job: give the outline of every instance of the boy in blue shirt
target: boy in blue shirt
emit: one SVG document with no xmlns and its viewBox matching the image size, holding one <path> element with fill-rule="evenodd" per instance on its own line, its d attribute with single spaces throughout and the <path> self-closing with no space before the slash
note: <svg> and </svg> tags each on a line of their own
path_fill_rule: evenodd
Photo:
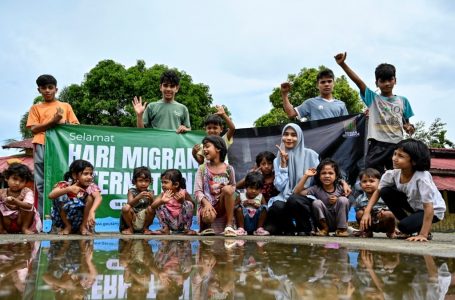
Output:
<svg viewBox="0 0 455 300">
<path fill-rule="evenodd" d="M 305 100 L 302 104 L 296 107 L 293 107 L 289 100 L 288 95 L 292 86 L 287 82 L 281 84 L 281 94 L 284 109 L 289 118 L 298 117 L 299 121 L 316 120 L 337 117 L 345 115 L 349 115 L 344 102 L 333 98 L 334 78 L 333 72 L 329 69 L 326 69 L 319 72 L 317 76 L 317 85 L 320 92 L 319 96 Z"/>
<path fill-rule="evenodd" d="M 413 125 L 409 123 L 409 118 L 413 116 L 414 114 L 407 98 L 402 96 L 393 95 L 393 89 L 396 82 L 396 71 L 394 66 L 390 64 L 380 64 L 375 71 L 376 85 L 380 91 L 379 95 L 367 87 L 365 83 L 360 78 L 346 63 L 346 52 L 335 55 L 335 60 L 357 86 L 360 90 L 360 94 L 362 99 L 368 108 L 369 119 L 368 126 L 368 137 L 369 145 L 365 163 L 365 168 L 375 168 L 382 174 L 387 169 L 392 169 L 392 157 L 396 144 L 403 139 L 403 129 L 409 134 L 414 133 L 415 129 Z"/>
</svg>

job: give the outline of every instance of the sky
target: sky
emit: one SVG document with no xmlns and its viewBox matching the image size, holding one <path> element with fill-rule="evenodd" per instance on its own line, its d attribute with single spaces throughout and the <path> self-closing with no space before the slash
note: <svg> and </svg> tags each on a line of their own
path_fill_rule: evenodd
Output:
<svg viewBox="0 0 455 300">
<path fill-rule="evenodd" d="M 19 128 L 20 119 L 29 109 L 38 93 L 35 81 L 40 74 L 52 74 L 57 78 L 60 89 L 71 84 L 80 84 L 86 75 L 100 60 L 111 59 L 127 67 L 134 65 L 141 58 L 149 68 L 155 64 L 163 64 L 183 70 L 192 76 L 194 82 L 208 84 L 215 104 L 224 104 L 229 108 L 237 128 L 252 127 L 255 120 L 270 110 L 269 96 L 274 88 L 286 80 L 288 75 L 297 73 L 302 69 L 324 65 L 332 69 L 337 77 L 344 74 L 332 57 L 340 52 L 347 52 L 347 64 L 374 90 L 374 68 L 385 61 L 397 67 L 397 84 L 393 93 L 408 97 L 415 115 L 410 122 L 424 121 L 427 126 L 438 117 L 447 124 L 448 138 L 455 143 L 455 121 L 453 105 L 450 95 L 455 95 L 455 2 L 450 0 L 404 0 L 362 1 L 348 0 L 306 1 L 208 0 L 204 1 L 100 0 L 95 1 L 1 0 L 0 5 L 0 73 L 1 106 L 0 115 L 0 144 L 4 144 L 7 139 L 21 139 Z M 12 155 L 17 151 L 0 149 L 0 156 Z"/>
</svg>

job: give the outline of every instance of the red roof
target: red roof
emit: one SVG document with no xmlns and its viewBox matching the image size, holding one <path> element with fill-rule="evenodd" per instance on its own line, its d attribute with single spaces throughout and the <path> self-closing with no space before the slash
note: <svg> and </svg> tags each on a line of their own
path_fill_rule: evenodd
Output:
<svg viewBox="0 0 455 300">
<path fill-rule="evenodd" d="M 2 148 L 6 149 L 7 148 L 20 148 L 31 149 L 33 148 L 32 139 L 33 138 L 29 138 L 22 141 L 16 141 L 2 146 Z"/>
<path fill-rule="evenodd" d="M 447 158 L 432 158 L 431 161 L 431 167 L 432 169 L 449 170 L 455 170 L 455 159 Z"/>
<path fill-rule="evenodd" d="M 455 191 L 455 177 L 448 177 L 436 176 L 432 176 L 433 180 L 436 185 L 438 189 L 438 190 L 442 191 L 446 190 L 447 191 Z"/>
<path fill-rule="evenodd" d="M 4 157 L 0 157 L 0 172 L 2 172 L 8 168 L 8 160 L 12 159 L 16 159 L 22 161 L 20 162 L 28 166 L 33 173 L 34 168 L 34 164 L 33 157 L 27 156 L 14 155 L 12 156 Z"/>
</svg>

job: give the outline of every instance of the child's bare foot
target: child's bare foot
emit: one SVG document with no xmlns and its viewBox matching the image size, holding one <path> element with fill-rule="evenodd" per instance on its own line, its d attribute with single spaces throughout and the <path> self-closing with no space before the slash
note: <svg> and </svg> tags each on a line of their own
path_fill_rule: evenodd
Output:
<svg viewBox="0 0 455 300">
<path fill-rule="evenodd" d="M 126 229 L 121 232 L 121 233 L 125 235 L 132 235 L 133 233 L 133 232 L 132 228 L 128 228 Z M 145 231 L 144 232 L 145 234 Z"/>
<path fill-rule="evenodd" d="M 22 229 L 22 233 L 28 235 L 34 234 L 36 232 L 32 232 L 34 231 L 27 229 L 29 228 L 24 228 L 26 229 Z"/>
<path fill-rule="evenodd" d="M 197 235 L 197 232 L 193 230 L 189 229 L 186 229 L 184 232 L 185 235 Z"/>
<path fill-rule="evenodd" d="M 81 225 L 80 228 L 80 234 L 84 236 L 89 236 L 93 235 L 93 233 L 87 226 L 83 225 Z"/>
<path fill-rule="evenodd" d="M 57 233 L 60 235 L 67 235 L 71 233 L 71 227 L 68 226 L 62 229 L 62 230 Z"/>
</svg>

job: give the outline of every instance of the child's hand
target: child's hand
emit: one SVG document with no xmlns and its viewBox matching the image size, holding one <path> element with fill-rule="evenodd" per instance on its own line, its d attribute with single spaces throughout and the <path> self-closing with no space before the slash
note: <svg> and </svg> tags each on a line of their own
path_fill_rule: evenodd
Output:
<svg viewBox="0 0 455 300">
<path fill-rule="evenodd" d="M 183 191 L 179 191 L 179 192 L 174 194 L 174 197 L 178 202 L 183 203 L 185 199 L 185 193 Z"/>
<path fill-rule="evenodd" d="M 365 211 L 360 222 L 360 230 L 364 231 L 368 229 L 371 225 L 371 214 L 369 213 L 365 213 Z"/>
<path fill-rule="evenodd" d="M 284 82 L 283 84 L 282 82 L 280 89 L 281 95 L 286 95 L 290 92 L 291 88 L 291 84 L 288 82 Z"/>
<path fill-rule="evenodd" d="M 279 145 L 276 145 L 277 149 L 278 148 L 280 152 L 281 162 L 280 160 L 281 166 L 282 167 L 287 167 L 288 157 L 288 152 L 287 154 L 284 148 L 284 145 L 282 149 Z"/>
<path fill-rule="evenodd" d="M 177 128 L 176 133 L 184 133 L 190 131 L 190 129 L 183 125 L 181 125 Z"/>
<path fill-rule="evenodd" d="M 161 199 L 163 203 L 166 203 L 170 201 L 174 195 L 172 192 L 173 191 L 168 190 L 166 191 L 162 194 L 162 195 Z"/>
<path fill-rule="evenodd" d="M 309 176 L 307 177 L 312 177 L 316 175 L 317 173 L 316 168 L 310 168 L 306 170 L 305 175 Z"/>
<path fill-rule="evenodd" d="M 74 184 L 72 185 L 67 187 L 67 191 L 72 194 L 77 195 L 82 192 L 82 193 L 86 191 L 81 187 L 76 184 Z"/>
<path fill-rule="evenodd" d="M 146 198 L 150 200 L 153 200 L 153 192 L 151 191 L 144 191 L 142 192 L 138 195 L 142 198 Z"/>
<path fill-rule="evenodd" d="M 193 146 L 192 151 L 193 156 L 194 156 L 200 151 L 201 147 L 201 145 L 199 144 L 197 144 Z"/>
<path fill-rule="evenodd" d="M 226 114 L 224 107 L 221 105 L 216 105 L 215 108 L 217 109 L 217 113 L 216 111 L 215 114 L 221 116 Z"/>
<path fill-rule="evenodd" d="M 213 220 L 215 219 L 217 214 L 215 209 L 210 203 L 206 202 L 204 206 L 202 207 L 201 212 L 201 218 L 204 220 Z"/>
<path fill-rule="evenodd" d="M 414 242 L 416 241 L 421 242 L 428 242 L 427 236 L 426 238 L 425 236 L 418 234 L 420 235 L 410 237 L 405 240 Z"/>
<path fill-rule="evenodd" d="M 330 195 L 329 198 L 329 202 L 332 206 L 333 205 L 337 202 L 338 198 L 338 197 L 334 195 Z"/>
<path fill-rule="evenodd" d="M 404 125 L 403 123 L 403 128 L 407 134 L 412 135 L 414 134 L 415 130 L 415 129 L 414 125 L 409 123 L 405 123 Z"/>
<path fill-rule="evenodd" d="M 20 201 L 16 198 L 11 196 L 7 196 L 9 197 L 6 197 L 5 202 L 6 206 L 10 208 L 11 209 L 16 209 L 17 205 L 16 204 Z"/>
<path fill-rule="evenodd" d="M 56 110 L 56 112 L 53 118 L 53 122 L 54 124 L 58 124 L 63 117 L 63 114 L 64 112 L 62 108 L 58 107 Z"/>
<path fill-rule="evenodd" d="M 137 115 L 142 115 L 145 110 L 147 103 L 146 102 L 142 103 L 142 99 L 140 96 L 139 98 L 135 96 L 132 103 L 133 105 L 133 107 Z"/>
<path fill-rule="evenodd" d="M 345 53 L 340 53 L 336 55 L 335 56 L 336 63 L 340 65 L 341 64 L 345 62 L 347 56 L 347 52 L 343 52 Z"/>
</svg>

